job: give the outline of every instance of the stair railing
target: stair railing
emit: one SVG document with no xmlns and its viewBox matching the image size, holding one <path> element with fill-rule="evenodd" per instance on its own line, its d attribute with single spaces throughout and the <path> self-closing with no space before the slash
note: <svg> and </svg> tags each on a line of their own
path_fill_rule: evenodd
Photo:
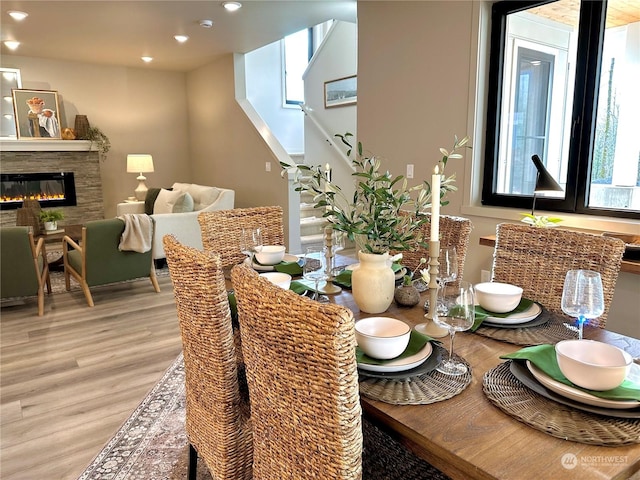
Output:
<svg viewBox="0 0 640 480">
<path fill-rule="evenodd" d="M 322 136 L 329 145 L 334 148 L 339 158 L 347 164 L 351 170 L 356 171 L 350 159 L 348 158 L 343 150 L 339 148 L 333 138 L 319 122 L 314 114 L 313 110 L 309 108 L 305 105 L 301 103 L 300 107 L 304 113 L 312 122 L 312 123 L 321 134 Z"/>
</svg>

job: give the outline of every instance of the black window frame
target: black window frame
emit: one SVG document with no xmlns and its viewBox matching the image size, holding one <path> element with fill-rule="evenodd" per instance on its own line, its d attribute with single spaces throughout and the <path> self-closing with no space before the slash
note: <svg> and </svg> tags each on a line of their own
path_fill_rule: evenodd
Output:
<svg viewBox="0 0 640 480">
<path fill-rule="evenodd" d="M 595 134 L 600 71 L 604 41 L 607 1 L 603 0 L 582 0 L 580 8 L 574 93 L 572 101 L 571 128 L 565 194 L 564 198 L 536 197 L 536 209 L 581 214 L 640 219 L 640 215 L 637 211 L 587 206 L 591 172 L 591 163 Z M 492 4 L 491 20 L 490 49 L 484 161 L 482 195 L 482 205 L 530 209 L 534 196 L 501 194 L 495 193 L 498 163 L 499 128 L 501 112 L 507 15 L 550 3 L 557 0 L 503 0 Z"/>
</svg>

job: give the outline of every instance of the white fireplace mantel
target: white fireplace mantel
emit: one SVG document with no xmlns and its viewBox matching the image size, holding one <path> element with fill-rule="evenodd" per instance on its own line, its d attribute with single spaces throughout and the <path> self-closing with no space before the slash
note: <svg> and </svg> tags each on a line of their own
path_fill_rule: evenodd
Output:
<svg viewBox="0 0 640 480">
<path fill-rule="evenodd" d="M 6 139 L 0 139 L 0 152 L 21 151 L 88 151 L 97 150 L 97 146 L 92 144 L 92 142 L 87 140 L 28 140 Z"/>
</svg>

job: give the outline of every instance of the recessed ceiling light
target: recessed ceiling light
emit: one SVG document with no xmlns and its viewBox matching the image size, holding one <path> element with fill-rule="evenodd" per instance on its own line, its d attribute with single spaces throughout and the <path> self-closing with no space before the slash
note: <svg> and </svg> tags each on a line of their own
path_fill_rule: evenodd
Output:
<svg viewBox="0 0 640 480">
<path fill-rule="evenodd" d="M 20 11 L 16 11 L 12 10 L 7 13 L 14 19 L 18 21 L 21 21 L 25 19 L 28 15 L 27 13 Z"/>
<path fill-rule="evenodd" d="M 211 28 L 213 24 L 213 21 L 209 19 L 204 19 L 199 21 L 199 25 L 204 28 Z"/>
<path fill-rule="evenodd" d="M 15 41 L 4 41 L 5 46 L 11 50 L 15 50 L 19 47 L 20 43 L 21 42 Z"/>
<path fill-rule="evenodd" d="M 142 56 L 141 58 L 144 62 L 148 63 L 152 61 L 153 61 L 153 57 L 147 56 Z"/>
<path fill-rule="evenodd" d="M 178 43 L 183 43 L 187 41 L 189 38 L 188 36 L 184 35 L 175 35 L 174 37 L 176 41 L 180 42 Z"/>
<path fill-rule="evenodd" d="M 225 9 L 230 12 L 232 12 L 236 11 L 242 7 L 242 3 L 235 1 L 230 1 L 226 2 L 221 3 Z"/>
<path fill-rule="evenodd" d="M 5 114 L 4 117 L 5 119 L 9 120 L 13 119 L 13 115 L 9 114 Z"/>
</svg>

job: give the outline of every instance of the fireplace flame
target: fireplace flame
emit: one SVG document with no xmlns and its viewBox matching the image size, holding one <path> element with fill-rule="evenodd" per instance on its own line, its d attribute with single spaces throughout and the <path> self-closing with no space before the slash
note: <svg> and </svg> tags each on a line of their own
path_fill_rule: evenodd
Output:
<svg viewBox="0 0 640 480">
<path fill-rule="evenodd" d="M 5 196 L 7 195 L 0 196 L 0 203 L 23 202 L 21 201 L 28 200 L 48 201 L 53 200 L 65 200 L 65 194 L 57 194 L 39 193 L 35 194 L 12 196 Z"/>
</svg>

